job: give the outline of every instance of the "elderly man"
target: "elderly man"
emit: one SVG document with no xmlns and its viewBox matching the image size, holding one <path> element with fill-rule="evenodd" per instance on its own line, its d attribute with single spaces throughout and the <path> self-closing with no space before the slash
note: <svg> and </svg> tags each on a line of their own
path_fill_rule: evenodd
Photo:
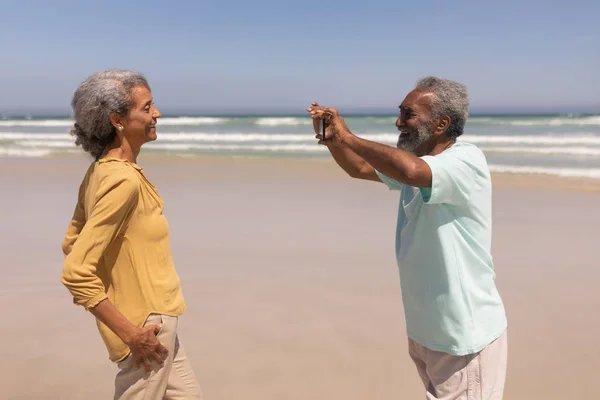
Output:
<svg viewBox="0 0 600 400">
<path fill-rule="evenodd" d="M 362 139 L 352 134 L 336 109 L 323 107 L 314 102 L 308 110 L 313 118 L 319 143 L 327 146 L 335 160 L 351 177 L 382 182 L 391 189 L 400 191 L 396 236 L 396 253 L 400 276 L 410 354 L 425 385 L 427 399 L 502 399 L 505 379 L 507 358 L 506 318 L 502 301 L 495 285 L 495 275 L 491 253 L 491 177 L 484 154 L 476 146 L 456 139 L 463 133 L 468 114 L 468 98 L 466 88 L 459 83 L 435 77 L 421 79 L 400 105 L 400 114 L 396 124 L 400 134 L 396 148 Z M 317 130 L 322 120 L 326 124 L 325 137 Z"/>
</svg>

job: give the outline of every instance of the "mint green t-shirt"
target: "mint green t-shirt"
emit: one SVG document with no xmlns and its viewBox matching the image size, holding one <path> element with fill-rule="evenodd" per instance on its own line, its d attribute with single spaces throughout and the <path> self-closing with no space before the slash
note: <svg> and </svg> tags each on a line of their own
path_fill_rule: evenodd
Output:
<svg viewBox="0 0 600 400">
<path fill-rule="evenodd" d="M 437 156 L 420 157 L 430 166 L 432 173 L 432 187 L 419 189 L 399 182 L 377 172 L 381 180 L 391 189 L 401 191 L 396 234 L 396 253 L 399 270 L 408 337 L 429 349 L 456 355 L 464 355 L 479 352 L 503 333 L 507 325 L 504 307 L 495 284 L 495 275 L 491 252 L 492 223 L 491 218 L 491 177 L 484 154 L 473 144 L 458 142 Z"/>
</svg>

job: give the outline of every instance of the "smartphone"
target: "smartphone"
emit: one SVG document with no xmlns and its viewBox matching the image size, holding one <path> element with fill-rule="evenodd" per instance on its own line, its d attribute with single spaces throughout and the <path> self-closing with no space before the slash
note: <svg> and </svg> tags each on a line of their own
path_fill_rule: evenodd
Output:
<svg viewBox="0 0 600 400">
<path fill-rule="evenodd" d="M 313 127 L 316 134 L 321 134 L 322 138 L 321 140 L 325 140 L 325 134 L 327 125 L 324 119 L 321 120 L 313 120 Z"/>
</svg>

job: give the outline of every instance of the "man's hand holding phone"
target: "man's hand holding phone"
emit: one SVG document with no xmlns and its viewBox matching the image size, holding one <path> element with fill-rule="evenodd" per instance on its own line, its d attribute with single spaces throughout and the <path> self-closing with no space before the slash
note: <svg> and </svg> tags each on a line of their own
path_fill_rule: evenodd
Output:
<svg viewBox="0 0 600 400">
<path fill-rule="evenodd" d="M 320 106 L 317 102 L 313 102 L 307 110 L 310 114 L 313 121 L 313 127 L 319 144 L 343 147 L 343 141 L 346 136 L 351 134 L 343 118 L 339 114 L 337 110 L 333 108 L 327 108 Z"/>
</svg>

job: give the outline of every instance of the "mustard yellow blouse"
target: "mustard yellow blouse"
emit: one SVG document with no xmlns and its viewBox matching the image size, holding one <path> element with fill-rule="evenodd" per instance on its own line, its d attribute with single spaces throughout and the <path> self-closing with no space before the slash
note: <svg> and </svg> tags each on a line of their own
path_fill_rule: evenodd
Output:
<svg viewBox="0 0 600 400">
<path fill-rule="evenodd" d="M 74 303 L 83 306 L 88 310 L 107 298 L 134 325 L 141 327 L 150 313 L 156 313 L 177 316 L 186 311 L 178 276 L 175 270 L 171 255 L 168 224 L 163 212 L 164 204 L 155 187 L 146 179 L 141 168 L 133 163 L 113 158 L 103 158 L 90 166 L 80 187 L 77 205 L 62 245 L 65 261 L 62 274 L 62 283 L 68 288 L 74 299 Z M 116 363 L 129 355 L 129 348 L 105 325 L 97 321 L 99 331 L 107 347 L 110 359 Z"/>
</svg>

